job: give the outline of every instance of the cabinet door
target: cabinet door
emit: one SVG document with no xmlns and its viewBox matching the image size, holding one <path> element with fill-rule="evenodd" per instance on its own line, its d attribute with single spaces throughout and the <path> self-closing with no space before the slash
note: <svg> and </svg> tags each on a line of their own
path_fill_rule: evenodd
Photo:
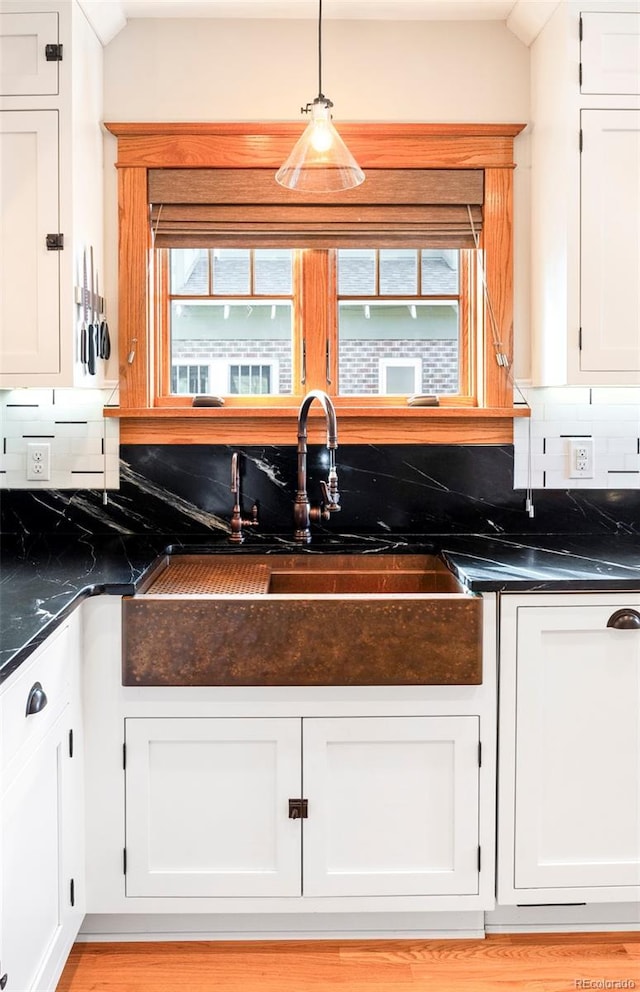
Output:
<svg viewBox="0 0 640 992">
<path fill-rule="evenodd" d="M 2 814 L 1 839 L 2 861 L 0 955 L 3 973 L 7 975 L 6 992 L 27 992 L 40 986 L 39 978 L 49 967 L 62 931 L 68 899 L 60 862 L 64 798 L 64 752 L 67 729 L 63 714 L 7 786 L 1 801 Z"/>
<path fill-rule="evenodd" d="M 46 250 L 46 234 L 59 233 L 58 174 L 58 111 L 0 111 L 0 362 L 2 373 L 56 373 L 60 371 L 60 252 Z"/>
<path fill-rule="evenodd" d="M 634 95 L 640 93 L 640 15 L 636 12 L 583 12 L 581 16 L 581 93 L 588 94 Z"/>
<path fill-rule="evenodd" d="M 304 793 L 308 801 L 308 818 L 304 822 L 304 894 L 311 896 L 348 895 L 473 894 L 478 891 L 478 762 L 479 718 L 471 717 L 436 717 L 304 719 L 303 723 Z"/>
<path fill-rule="evenodd" d="M 565 889 L 558 901 L 571 901 L 571 889 L 576 902 L 586 887 L 637 887 L 640 883 L 640 630 L 606 627 L 616 606 L 524 608 L 518 609 L 516 693 L 515 832 L 515 889 Z M 617 899 L 624 898 L 623 890 L 618 888 Z M 586 901 L 598 899 L 592 893 Z"/>
<path fill-rule="evenodd" d="M 581 114 L 583 145 L 581 160 L 581 341 L 580 366 L 583 371 L 639 371 L 640 365 L 640 110 L 584 110 Z"/>
<path fill-rule="evenodd" d="M 126 720 L 126 896 L 233 896 L 300 895 L 301 840 L 299 824 L 288 818 L 288 799 L 301 796 L 300 723 L 298 719 L 275 719 L 143 718 Z"/>
<path fill-rule="evenodd" d="M 3 13 L 0 17 L 0 96 L 57 95 L 59 90 L 59 62 L 55 60 L 48 61 L 46 57 L 46 45 L 58 43 L 58 13 L 51 11 L 47 12 Z"/>
</svg>

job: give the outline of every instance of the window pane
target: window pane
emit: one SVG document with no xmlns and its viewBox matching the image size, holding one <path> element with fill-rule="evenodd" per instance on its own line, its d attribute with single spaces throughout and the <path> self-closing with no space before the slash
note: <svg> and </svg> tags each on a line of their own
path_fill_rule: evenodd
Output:
<svg viewBox="0 0 640 992">
<path fill-rule="evenodd" d="M 403 365 L 393 366 L 393 365 L 386 368 L 385 394 L 411 394 L 416 390 L 415 369 L 413 365 Z"/>
<path fill-rule="evenodd" d="M 207 393 L 209 390 L 208 386 L 209 382 L 209 369 L 207 365 L 198 365 L 172 364 L 171 373 L 171 392 L 175 394 L 182 394 L 182 395 Z"/>
<path fill-rule="evenodd" d="M 229 394 L 240 394 L 263 395 L 271 392 L 272 365 L 229 365 Z"/>
<path fill-rule="evenodd" d="M 401 359 L 411 360 L 420 359 L 422 366 L 422 380 L 416 391 L 441 395 L 459 393 L 459 310 L 457 301 L 404 303 L 387 301 L 366 303 L 339 303 L 339 391 L 341 395 L 374 395 L 380 393 L 380 367 L 383 360 L 398 364 Z"/>
<path fill-rule="evenodd" d="M 338 291 L 339 295 L 363 296 L 376 294 L 376 253 L 374 249 L 338 249 Z"/>
<path fill-rule="evenodd" d="M 174 295 L 206 295 L 208 291 L 208 250 L 203 248 L 196 249 L 172 249 L 171 254 L 170 281 L 170 292 Z"/>
<path fill-rule="evenodd" d="M 290 302 L 249 299 L 244 301 L 224 300 L 173 301 L 171 307 L 171 360 L 173 365 L 206 365 L 209 377 L 206 389 L 200 386 L 196 391 L 222 395 L 230 393 L 251 392 L 290 394 L 292 390 L 292 306 Z M 191 392 L 188 378 L 180 378 L 181 372 L 172 386 L 172 392 Z M 246 382 L 246 388 L 241 389 L 241 381 Z"/>
<path fill-rule="evenodd" d="M 292 291 L 292 267 L 293 251 L 288 249 L 256 249 L 254 255 L 254 290 L 256 294 L 291 295 Z"/>
<path fill-rule="evenodd" d="M 454 249 L 430 249 L 422 251 L 422 295 L 452 294 L 457 295 L 459 291 L 459 251 Z"/>
<path fill-rule="evenodd" d="M 250 251 L 246 249 L 213 249 L 213 294 L 218 295 L 247 295 L 251 292 L 250 283 Z"/>
<path fill-rule="evenodd" d="M 380 295 L 414 295 L 418 293 L 417 276 L 417 261 L 418 251 L 411 249 L 381 249 L 379 262 L 380 272 Z"/>
</svg>

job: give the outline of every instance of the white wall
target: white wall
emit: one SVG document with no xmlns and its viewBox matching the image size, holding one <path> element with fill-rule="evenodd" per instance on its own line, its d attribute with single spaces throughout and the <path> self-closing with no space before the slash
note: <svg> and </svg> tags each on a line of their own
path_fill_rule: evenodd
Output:
<svg viewBox="0 0 640 992">
<path fill-rule="evenodd" d="M 300 106 L 317 96 L 317 26 L 314 21 L 193 19 L 177 20 L 134 19 L 105 49 L 105 121 L 247 120 L 298 120 Z M 323 90 L 335 103 L 335 120 L 447 122 L 529 122 L 529 50 L 500 22 L 452 22 L 326 21 L 323 25 Z M 516 255 L 515 294 L 516 375 L 524 379 L 529 377 L 529 142 L 527 132 L 516 140 L 517 160 L 515 202 Z M 109 300 L 117 296 L 117 193 L 114 167 L 116 139 L 106 136 L 106 241 Z"/>
<path fill-rule="evenodd" d="M 118 405 L 115 389 L 63 389 L 28 388 L 0 391 L 0 489 L 72 489 L 119 489 L 119 423 L 117 419 L 104 418 L 103 411 L 104 405 Z M 30 441 L 48 445 L 50 454 L 50 478 L 27 480 L 27 452 Z"/>
<path fill-rule="evenodd" d="M 550 387 L 524 389 L 523 393 L 532 410 L 530 420 L 518 419 L 514 420 L 514 489 L 526 489 L 529 485 L 534 489 L 598 489 L 603 490 L 640 489 L 640 387 Z M 571 479 L 570 443 L 572 439 L 590 444 L 593 452 L 593 474 L 590 478 Z"/>
<path fill-rule="evenodd" d="M 317 95 L 316 24 L 312 21 L 191 19 L 175 20 L 136 19 L 131 22 L 105 49 L 105 113 L 108 120 L 287 120 L 297 117 L 299 106 Z M 526 121 L 529 108 L 529 52 L 501 22 L 438 22 L 326 21 L 323 27 L 323 89 L 335 101 L 335 120 Z"/>
</svg>

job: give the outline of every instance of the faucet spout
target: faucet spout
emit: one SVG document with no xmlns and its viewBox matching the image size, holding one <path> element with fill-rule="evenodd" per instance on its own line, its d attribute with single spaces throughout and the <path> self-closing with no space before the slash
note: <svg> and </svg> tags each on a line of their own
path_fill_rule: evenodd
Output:
<svg viewBox="0 0 640 992">
<path fill-rule="evenodd" d="M 335 452 L 338 446 L 337 418 L 334 406 L 330 397 L 323 390 L 311 390 L 303 399 L 299 408 L 297 428 L 297 489 L 294 504 L 294 540 L 300 543 L 309 543 L 311 539 L 310 523 L 329 520 L 331 513 L 340 511 L 337 469 Z M 315 399 L 319 402 L 324 412 L 327 432 L 326 446 L 329 454 L 329 468 L 327 480 L 321 482 L 322 499 L 319 506 L 311 506 L 307 491 L 307 425 L 309 410 Z"/>
</svg>

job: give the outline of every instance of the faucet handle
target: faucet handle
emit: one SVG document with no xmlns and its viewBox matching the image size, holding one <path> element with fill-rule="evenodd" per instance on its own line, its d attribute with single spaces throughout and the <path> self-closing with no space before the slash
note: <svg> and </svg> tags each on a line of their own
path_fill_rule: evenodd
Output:
<svg viewBox="0 0 640 992">
<path fill-rule="evenodd" d="M 323 509 L 326 509 L 329 513 L 339 511 L 341 508 L 339 502 L 339 492 L 337 488 L 337 478 L 331 480 L 329 485 L 322 479 L 319 484 L 322 492 L 323 502 Z"/>
</svg>

